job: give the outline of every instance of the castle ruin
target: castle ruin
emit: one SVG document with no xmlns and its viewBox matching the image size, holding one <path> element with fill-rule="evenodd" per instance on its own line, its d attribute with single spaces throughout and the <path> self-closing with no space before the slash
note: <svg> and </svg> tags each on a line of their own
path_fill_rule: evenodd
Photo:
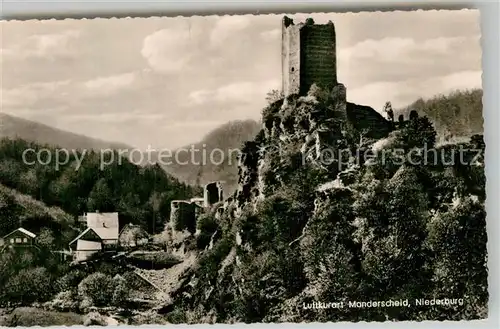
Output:
<svg viewBox="0 0 500 329">
<path fill-rule="evenodd" d="M 204 190 L 204 207 L 209 207 L 216 203 L 217 203 L 223 200 L 223 190 L 221 182 L 216 181 L 205 185 Z"/>
<path fill-rule="evenodd" d="M 170 228 L 174 231 L 182 231 L 186 230 L 192 233 L 195 233 L 197 220 L 201 213 L 210 209 L 215 205 L 222 201 L 223 201 L 223 191 L 222 182 L 217 181 L 206 184 L 204 187 L 204 194 L 203 198 L 200 197 L 192 198 L 188 200 L 172 200 L 170 206 Z"/>
<path fill-rule="evenodd" d="M 340 119 L 350 125 L 358 131 L 367 131 L 367 137 L 378 138 L 385 137 L 392 128 L 391 123 L 370 107 L 347 102 L 347 94 L 345 86 L 337 81 L 336 34 L 334 23 L 330 21 L 326 24 L 315 24 L 312 18 L 308 18 L 304 23 L 295 24 L 291 18 L 284 16 L 282 20 L 282 89 L 284 97 L 283 107 L 288 106 L 288 96 L 295 95 L 303 96 L 309 93 L 313 84 L 321 90 L 328 92 L 335 101 L 332 107 L 332 116 Z"/>
<path fill-rule="evenodd" d="M 313 84 L 325 90 L 331 90 L 338 84 L 337 80 L 336 55 L 336 37 L 334 24 L 330 20 L 327 24 L 321 25 L 314 24 L 313 20 L 309 18 L 305 23 L 299 23 L 295 25 L 292 19 L 285 16 L 282 21 L 282 87 L 285 98 L 293 94 L 305 95 Z"/>
</svg>

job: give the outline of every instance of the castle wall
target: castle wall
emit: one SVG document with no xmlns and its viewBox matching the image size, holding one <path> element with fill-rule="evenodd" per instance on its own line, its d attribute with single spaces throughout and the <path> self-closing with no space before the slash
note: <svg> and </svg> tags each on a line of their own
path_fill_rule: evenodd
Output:
<svg viewBox="0 0 500 329">
<path fill-rule="evenodd" d="M 282 86 L 285 97 L 294 94 L 307 94 L 313 82 L 323 89 L 330 90 L 337 85 L 336 62 L 336 41 L 335 28 L 332 22 L 322 25 L 315 25 L 312 20 L 294 25 L 292 19 L 284 17 L 282 23 Z"/>
<path fill-rule="evenodd" d="M 298 94 L 300 85 L 300 73 L 301 69 L 300 64 L 300 28 L 303 24 L 295 25 L 291 25 L 287 26 L 283 21 L 282 28 L 282 86 L 285 97 L 292 94 Z"/>
<path fill-rule="evenodd" d="M 334 26 L 331 22 L 325 25 L 304 25 L 300 30 L 300 93 L 303 94 L 307 93 L 314 82 L 323 89 L 331 90 L 337 84 L 336 67 L 336 39 Z"/>
<path fill-rule="evenodd" d="M 204 207 L 209 207 L 218 202 L 223 200 L 223 192 L 222 185 L 218 182 L 213 182 L 206 185 L 205 184 L 204 193 Z"/>
<path fill-rule="evenodd" d="M 390 133 L 392 129 L 391 123 L 385 119 L 382 115 L 372 108 L 368 106 L 365 106 L 347 102 L 347 107 L 346 112 L 348 120 L 356 130 L 366 132 L 366 137 L 371 138 L 377 138 L 377 139 L 386 137 Z"/>
<path fill-rule="evenodd" d="M 187 230 L 191 232 L 194 232 L 196 228 L 196 220 L 197 210 L 198 206 L 194 203 L 184 200 L 175 200 L 171 202 L 170 221 L 170 225 L 174 231 L 182 231 Z"/>
</svg>

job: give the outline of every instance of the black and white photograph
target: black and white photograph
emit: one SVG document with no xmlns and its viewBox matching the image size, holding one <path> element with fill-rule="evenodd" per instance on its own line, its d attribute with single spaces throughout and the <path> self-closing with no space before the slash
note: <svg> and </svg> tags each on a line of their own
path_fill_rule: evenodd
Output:
<svg viewBox="0 0 500 329">
<path fill-rule="evenodd" d="M 488 318 L 488 291 L 485 152 L 483 110 L 481 29 L 479 9 L 300 13 L 118 18 L 1 20 L 0 101 L 0 327 L 201 324 L 422 321 L 462 321 Z"/>
</svg>

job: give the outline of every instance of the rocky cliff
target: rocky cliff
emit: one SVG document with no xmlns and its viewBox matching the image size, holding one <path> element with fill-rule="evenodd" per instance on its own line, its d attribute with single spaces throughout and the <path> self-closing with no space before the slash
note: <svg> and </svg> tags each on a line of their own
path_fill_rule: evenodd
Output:
<svg viewBox="0 0 500 329">
<path fill-rule="evenodd" d="M 397 300 L 408 298 L 430 298 L 437 295 L 470 295 L 468 307 L 449 309 L 442 319 L 472 319 L 484 317 L 487 303 L 487 285 L 484 198 L 484 170 L 482 156 L 477 163 L 459 164 L 457 148 L 485 150 L 480 135 L 466 145 L 449 145 L 436 151 L 446 155 L 447 162 L 437 158 L 429 164 L 414 164 L 397 157 L 399 151 L 416 153 L 416 161 L 425 158 L 424 148 L 435 147 L 436 133 L 428 118 L 419 117 L 396 129 L 369 107 L 346 103 L 344 86 L 338 85 L 330 92 L 313 87 L 305 96 L 293 95 L 270 104 L 262 113 L 263 127 L 254 140 L 245 143 L 240 161 L 238 188 L 220 216 L 205 215 L 198 223 L 197 248 L 201 248 L 196 264 L 182 278 L 182 284 L 170 294 L 171 302 L 160 310 L 171 323 L 349 321 L 423 320 L 435 318 L 435 310 L 411 308 L 369 308 L 362 312 L 358 309 L 320 310 L 303 307 L 319 300 L 344 302 L 360 300 Z M 464 158 L 472 160 L 476 154 L 469 151 Z M 455 161 L 453 166 L 446 165 L 450 159 Z M 456 239 L 465 235 L 469 239 Z"/>
</svg>

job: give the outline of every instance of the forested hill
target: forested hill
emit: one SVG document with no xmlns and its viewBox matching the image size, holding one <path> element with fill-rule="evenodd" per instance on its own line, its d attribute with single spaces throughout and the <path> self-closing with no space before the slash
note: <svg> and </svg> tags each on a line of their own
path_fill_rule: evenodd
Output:
<svg viewBox="0 0 500 329">
<path fill-rule="evenodd" d="M 395 111 L 396 120 L 401 113 L 408 119 L 410 111 L 415 110 L 422 116 L 427 116 L 433 123 L 437 133 L 438 140 L 443 140 L 466 136 L 470 136 L 474 134 L 481 134 L 483 131 L 483 110 L 482 99 L 483 93 L 482 89 L 473 89 L 469 90 L 458 90 L 447 95 L 438 95 L 426 100 L 421 98 L 404 108 Z"/>
<path fill-rule="evenodd" d="M 0 238 L 21 226 L 22 227 L 46 239 L 50 239 L 50 245 L 62 248 L 66 247 L 68 242 L 72 240 L 78 233 L 78 229 L 74 225 L 74 217 L 57 207 L 49 207 L 42 202 L 34 199 L 33 197 L 26 195 L 0 184 Z"/>
<path fill-rule="evenodd" d="M 165 170 L 184 182 L 191 185 L 203 185 L 216 180 L 224 182 L 224 191 L 226 195 L 231 194 L 237 188 L 238 174 L 238 152 L 241 148 L 244 142 L 254 139 L 261 127 L 259 123 L 253 120 L 239 120 L 228 122 L 220 126 L 209 133 L 200 141 L 192 145 L 194 148 L 202 151 L 192 154 L 185 152 L 179 153 L 179 162 L 164 166 Z M 188 150 L 191 149 L 191 145 L 186 145 L 180 149 Z M 203 150 L 206 154 L 207 161 L 203 160 Z M 194 161 L 190 160 L 193 156 Z"/>
<path fill-rule="evenodd" d="M 169 205 L 171 200 L 191 197 L 201 194 L 201 190 L 186 185 L 171 176 L 158 166 L 147 166 L 141 167 L 133 164 L 123 157 L 119 161 L 116 153 L 113 161 L 108 161 L 110 164 L 101 168 L 100 153 L 91 151 L 84 154 L 71 155 L 68 163 L 57 167 L 54 161 L 44 164 L 38 162 L 33 152 L 28 153 L 27 162 L 23 161 L 22 155 L 24 150 L 31 148 L 37 151 L 41 149 L 40 145 L 19 139 L 9 139 L 5 138 L 0 140 L 0 184 L 32 197 L 50 206 L 59 207 L 67 213 L 73 216 L 79 216 L 85 212 L 98 210 L 102 212 L 118 211 L 120 215 L 120 226 L 129 223 L 139 224 L 153 234 L 161 231 L 169 215 Z M 46 152 L 41 159 L 45 163 L 48 156 Z M 51 149 L 51 155 L 53 160 L 56 149 Z M 77 157 L 82 160 L 79 168 Z"/>
</svg>

